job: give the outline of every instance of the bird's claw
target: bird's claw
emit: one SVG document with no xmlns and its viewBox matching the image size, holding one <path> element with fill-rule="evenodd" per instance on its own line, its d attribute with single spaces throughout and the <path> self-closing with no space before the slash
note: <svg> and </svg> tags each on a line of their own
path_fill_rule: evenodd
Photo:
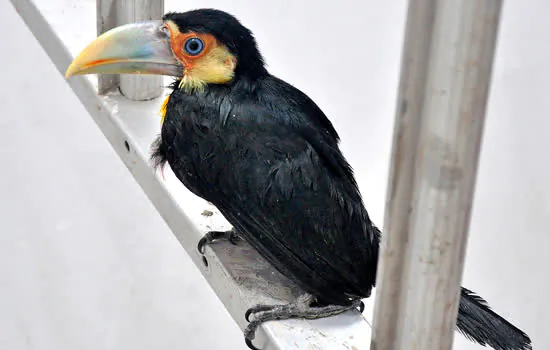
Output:
<svg viewBox="0 0 550 350">
<path fill-rule="evenodd" d="M 197 247 L 198 250 L 201 255 L 204 255 L 205 250 L 204 249 L 205 246 L 208 241 L 206 237 L 207 236 L 203 236 L 199 241 Z"/>
<path fill-rule="evenodd" d="M 256 313 L 270 310 L 274 308 L 274 306 L 268 305 L 257 305 L 248 309 L 245 314 L 245 318 L 247 322 L 250 322 L 250 315 L 252 314 L 256 314 Z"/>
<path fill-rule="evenodd" d="M 204 254 L 206 245 L 213 242 L 217 240 L 226 239 L 232 244 L 236 246 L 241 239 L 233 229 L 228 231 L 210 231 L 205 234 L 199 241 L 197 245 L 197 248 L 200 254 Z"/>
<path fill-rule="evenodd" d="M 337 315 L 349 310 L 358 309 L 361 314 L 365 308 L 364 303 L 358 299 L 352 300 L 350 305 L 343 306 L 339 305 L 331 305 L 316 307 L 311 306 L 314 299 L 306 294 L 295 302 L 284 305 L 257 305 L 250 308 L 246 311 L 245 316 L 246 321 L 250 323 L 244 330 L 245 342 L 250 349 L 259 350 L 251 343 L 254 339 L 257 328 L 265 322 L 273 320 L 283 320 L 293 318 L 297 318 L 314 319 L 327 317 Z"/>
<path fill-rule="evenodd" d="M 248 339 L 245 338 L 245 342 L 248 347 L 252 350 L 261 350 L 257 348 L 252 344 L 252 340 Z"/>
</svg>

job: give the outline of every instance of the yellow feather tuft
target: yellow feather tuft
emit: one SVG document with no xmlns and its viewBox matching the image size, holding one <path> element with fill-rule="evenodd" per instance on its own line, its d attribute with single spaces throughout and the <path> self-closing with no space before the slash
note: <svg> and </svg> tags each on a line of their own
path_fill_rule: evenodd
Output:
<svg viewBox="0 0 550 350">
<path fill-rule="evenodd" d="M 202 92 L 203 91 L 206 84 L 206 82 L 188 73 L 188 74 L 184 75 L 179 84 L 179 88 L 182 89 L 187 92 L 190 93 L 194 91 Z"/>
<path fill-rule="evenodd" d="M 170 98 L 170 95 L 168 95 L 165 99 L 163 103 L 162 104 L 161 108 L 159 112 L 159 114 L 161 117 L 161 125 L 164 123 L 165 115 L 166 117 L 167 105 Z"/>
</svg>

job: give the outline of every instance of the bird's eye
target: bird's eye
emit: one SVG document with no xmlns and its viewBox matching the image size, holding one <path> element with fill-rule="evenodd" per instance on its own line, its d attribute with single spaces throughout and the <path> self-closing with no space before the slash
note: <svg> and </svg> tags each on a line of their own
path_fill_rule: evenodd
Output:
<svg viewBox="0 0 550 350">
<path fill-rule="evenodd" d="M 194 37 L 189 39 L 185 42 L 184 48 L 186 52 L 190 55 L 194 56 L 200 54 L 204 48 L 204 44 L 202 40 L 198 38 Z"/>
</svg>

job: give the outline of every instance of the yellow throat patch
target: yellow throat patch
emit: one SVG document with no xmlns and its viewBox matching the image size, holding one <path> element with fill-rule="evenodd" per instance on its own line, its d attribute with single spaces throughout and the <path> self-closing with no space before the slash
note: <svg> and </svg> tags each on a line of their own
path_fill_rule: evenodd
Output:
<svg viewBox="0 0 550 350">
<path fill-rule="evenodd" d="M 202 57 L 186 67 L 183 78 L 180 80 L 179 88 L 185 91 L 190 92 L 194 90 L 202 91 L 205 85 L 210 83 L 215 84 L 222 84 L 229 83 L 233 78 L 236 65 L 236 59 L 225 46 L 216 46 L 210 50 Z"/>
</svg>

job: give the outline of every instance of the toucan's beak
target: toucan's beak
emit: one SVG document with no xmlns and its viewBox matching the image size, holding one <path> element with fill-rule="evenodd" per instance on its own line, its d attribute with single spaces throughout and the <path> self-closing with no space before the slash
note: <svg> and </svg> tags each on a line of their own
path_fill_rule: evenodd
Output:
<svg viewBox="0 0 550 350">
<path fill-rule="evenodd" d="M 170 44 L 170 37 L 168 31 L 163 29 L 164 23 L 160 21 L 147 21 L 138 23 L 120 26 L 104 33 L 91 43 L 79 54 L 66 71 L 66 78 L 75 75 L 79 75 L 99 73 L 112 74 L 150 74 L 174 76 L 179 77 L 183 76 L 183 66 L 174 57 Z"/>
</svg>

